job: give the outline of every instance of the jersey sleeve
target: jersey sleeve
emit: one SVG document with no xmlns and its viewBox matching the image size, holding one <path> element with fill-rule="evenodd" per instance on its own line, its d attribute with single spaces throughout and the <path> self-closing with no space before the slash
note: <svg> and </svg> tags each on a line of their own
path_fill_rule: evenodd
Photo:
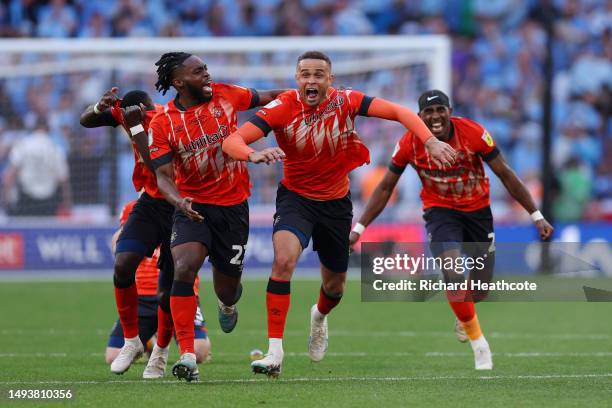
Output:
<svg viewBox="0 0 612 408">
<path fill-rule="evenodd" d="M 231 101 L 234 106 L 238 111 L 242 111 L 251 109 L 259 105 L 259 94 L 255 89 L 242 87 L 237 85 L 231 85 L 223 84 L 224 92 L 227 98 Z"/>
<path fill-rule="evenodd" d="M 492 160 L 499 155 L 500 152 L 495 142 L 488 131 L 481 127 L 480 137 L 476 141 L 477 151 L 484 161 L 488 162 Z"/>
<path fill-rule="evenodd" d="M 278 97 L 263 107 L 253 116 L 248 121 L 261 129 L 266 136 L 270 131 L 283 126 L 287 123 L 290 118 L 290 103 L 286 98 Z"/>
<path fill-rule="evenodd" d="M 410 162 L 410 158 L 413 153 L 412 150 L 412 145 L 410 142 L 410 138 L 409 133 L 406 133 L 395 146 L 389 166 L 389 170 L 397 174 L 402 174 L 406 167 Z"/>
<path fill-rule="evenodd" d="M 374 98 L 366 95 L 359 91 L 352 90 L 348 90 L 347 93 L 349 101 L 351 108 L 352 116 L 367 116 L 368 110 L 371 103 Z"/>
<path fill-rule="evenodd" d="M 173 158 L 173 151 L 169 141 L 169 133 L 170 131 L 164 113 L 155 116 L 149 124 L 148 139 L 150 155 L 154 169 L 171 162 Z"/>
<path fill-rule="evenodd" d="M 127 203 L 123 208 L 120 215 L 120 225 L 124 225 L 127 220 L 129 215 L 131 212 L 133 207 L 136 202 L 135 200 Z"/>
</svg>

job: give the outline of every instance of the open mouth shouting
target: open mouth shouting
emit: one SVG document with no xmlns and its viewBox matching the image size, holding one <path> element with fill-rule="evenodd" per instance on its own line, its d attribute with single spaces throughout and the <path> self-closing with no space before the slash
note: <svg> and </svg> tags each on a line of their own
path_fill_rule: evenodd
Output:
<svg viewBox="0 0 612 408">
<path fill-rule="evenodd" d="M 212 81 L 208 80 L 204 85 L 202 88 L 203 92 L 205 96 L 212 96 L 212 85 L 211 87 Z"/>
<path fill-rule="evenodd" d="M 441 134 L 444 128 L 444 122 L 440 120 L 435 120 L 437 121 L 431 121 L 430 124 L 430 130 L 435 134 Z"/>
<path fill-rule="evenodd" d="M 306 87 L 305 90 L 305 98 L 307 103 L 310 104 L 315 104 L 318 102 L 319 96 L 319 89 L 315 87 Z"/>
</svg>

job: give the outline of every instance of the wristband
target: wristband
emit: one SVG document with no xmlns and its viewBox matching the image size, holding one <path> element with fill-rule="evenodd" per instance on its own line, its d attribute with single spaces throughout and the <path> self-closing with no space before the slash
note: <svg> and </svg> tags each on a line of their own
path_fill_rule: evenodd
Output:
<svg viewBox="0 0 612 408">
<path fill-rule="evenodd" d="M 93 110 L 96 115 L 100 115 L 102 112 L 99 108 L 99 103 L 96 103 L 93 108 Z"/>
<path fill-rule="evenodd" d="M 352 232 L 354 232 L 360 235 L 364 232 L 366 227 L 362 224 L 360 223 L 356 223 L 352 230 Z"/>
<path fill-rule="evenodd" d="M 142 124 L 140 124 L 130 127 L 130 133 L 133 137 L 134 136 L 139 133 L 144 132 L 145 132 L 144 128 Z"/>
<path fill-rule="evenodd" d="M 537 210 L 530 214 L 530 215 L 534 223 L 535 222 L 539 221 L 545 218 L 539 210 Z"/>
</svg>

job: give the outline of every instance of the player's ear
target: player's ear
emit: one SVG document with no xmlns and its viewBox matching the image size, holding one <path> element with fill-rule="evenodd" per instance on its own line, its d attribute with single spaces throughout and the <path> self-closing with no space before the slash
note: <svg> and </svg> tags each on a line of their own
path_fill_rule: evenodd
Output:
<svg viewBox="0 0 612 408">
<path fill-rule="evenodd" d="M 448 109 L 448 115 L 451 116 L 452 116 L 453 110 L 452 106 L 451 108 L 450 106 Z"/>
<path fill-rule="evenodd" d="M 330 74 L 330 83 L 332 83 L 332 85 L 335 80 L 335 75 L 331 73 Z"/>
<path fill-rule="evenodd" d="M 172 85 L 177 89 L 183 86 L 183 81 L 179 79 L 173 79 L 172 81 Z"/>
</svg>

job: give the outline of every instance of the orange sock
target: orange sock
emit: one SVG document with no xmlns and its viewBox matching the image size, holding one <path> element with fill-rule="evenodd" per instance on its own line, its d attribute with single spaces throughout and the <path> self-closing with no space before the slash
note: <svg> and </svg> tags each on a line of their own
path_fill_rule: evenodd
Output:
<svg viewBox="0 0 612 408">
<path fill-rule="evenodd" d="M 172 318 L 172 314 L 165 311 L 160 307 L 158 305 L 158 314 L 157 339 L 157 343 L 158 347 L 165 348 L 168 346 L 172 338 L 172 335 L 174 330 L 174 326 Z"/>
<path fill-rule="evenodd" d="M 462 320 L 461 324 L 470 340 L 476 340 L 482 336 L 482 332 L 479 323 L 477 315 L 475 315 L 471 320 L 464 322 Z"/>
<path fill-rule="evenodd" d="M 270 278 L 268 283 L 266 295 L 266 302 L 268 326 L 268 337 L 282 339 L 283 337 L 286 320 L 286 318 L 290 304 L 290 282 Z"/>
<path fill-rule="evenodd" d="M 174 324 L 177 340 L 181 354 L 188 353 L 194 353 L 194 324 L 197 308 L 197 299 L 193 290 L 193 282 L 184 282 L 175 280 L 172 286 L 170 300 L 171 313 Z"/>
<path fill-rule="evenodd" d="M 115 287 L 115 298 L 120 321 L 125 338 L 132 338 L 138 336 L 138 296 L 135 282 L 128 287 L 124 288 Z"/>
</svg>

